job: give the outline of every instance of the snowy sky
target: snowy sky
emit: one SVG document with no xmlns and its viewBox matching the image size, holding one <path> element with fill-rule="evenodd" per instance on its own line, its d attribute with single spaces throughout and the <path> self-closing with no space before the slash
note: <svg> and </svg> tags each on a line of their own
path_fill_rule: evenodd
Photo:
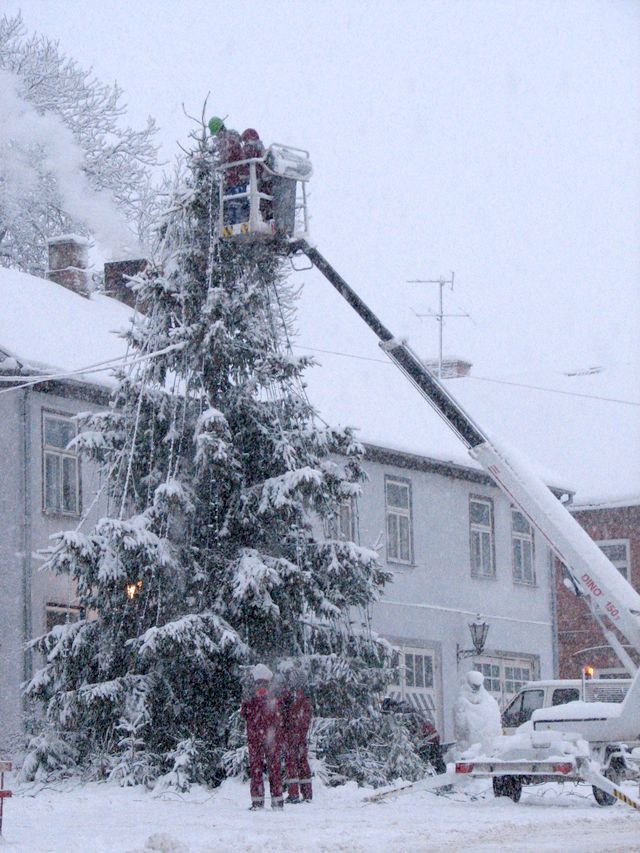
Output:
<svg viewBox="0 0 640 853">
<path fill-rule="evenodd" d="M 125 91 L 131 122 L 139 127 L 151 113 L 162 128 L 163 155 L 170 160 L 190 128 L 181 106 L 196 116 L 210 91 L 208 114 L 228 115 L 231 127 L 256 126 L 265 140 L 287 142 L 310 150 L 315 168 L 310 198 L 314 242 L 395 332 L 408 335 L 416 350 L 432 356 L 437 352 L 437 323 L 414 315 L 437 307 L 437 286 L 406 284 L 407 279 L 456 275 L 456 290 L 445 294 L 445 310 L 472 315 L 445 324 L 445 351 L 469 358 L 484 375 L 507 376 L 529 367 L 572 367 L 640 359 L 640 215 L 640 92 L 640 4 L 631 0 L 564 2 L 426 0 L 255 2 L 208 0 L 113 2 L 101 0 L 3 0 L 2 9 L 11 15 L 21 9 L 27 28 L 60 40 L 63 50 L 106 82 L 116 79 Z M 300 345 L 379 357 L 370 334 L 314 271 L 296 276 L 305 286 L 300 319 Z"/>
</svg>

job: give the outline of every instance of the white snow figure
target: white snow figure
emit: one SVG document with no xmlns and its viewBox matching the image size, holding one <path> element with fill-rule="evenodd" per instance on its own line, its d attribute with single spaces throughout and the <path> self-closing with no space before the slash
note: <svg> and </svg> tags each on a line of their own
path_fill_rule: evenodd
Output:
<svg viewBox="0 0 640 853">
<path fill-rule="evenodd" d="M 464 677 L 459 695 L 454 708 L 454 728 L 457 750 L 463 752 L 475 743 L 487 744 L 494 738 L 502 734 L 501 717 L 497 702 L 487 691 L 484 686 L 484 676 L 478 671 L 468 671 Z"/>
</svg>

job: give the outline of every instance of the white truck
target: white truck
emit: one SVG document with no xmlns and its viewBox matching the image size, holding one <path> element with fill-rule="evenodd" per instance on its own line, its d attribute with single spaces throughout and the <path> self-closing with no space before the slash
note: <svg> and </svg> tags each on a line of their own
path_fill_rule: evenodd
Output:
<svg viewBox="0 0 640 853">
<path fill-rule="evenodd" d="M 259 204 L 271 198 L 259 189 L 256 177 L 258 165 L 277 175 L 274 158 L 247 160 L 252 176 L 247 191 L 250 212 L 248 221 L 230 229 L 224 225 L 224 206 L 228 201 L 221 188 L 219 239 L 272 241 L 274 250 L 288 256 L 303 254 L 322 273 L 378 337 L 381 348 L 464 443 L 471 457 L 479 462 L 511 502 L 518 507 L 541 534 L 565 568 L 570 587 L 586 603 L 633 680 L 623 703 L 593 703 L 575 702 L 533 712 L 532 731 L 519 734 L 517 746 L 513 739 L 496 748 L 496 755 L 457 763 L 458 776 L 489 775 L 494 778 L 494 791 L 518 800 L 524 779 L 577 778 L 592 782 L 598 803 L 608 804 L 618 798 L 640 809 L 615 784 L 622 771 L 633 772 L 631 757 L 633 747 L 640 744 L 640 672 L 624 643 L 640 656 L 640 597 L 518 452 L 490 438 L 404 341 L 395 337 L 307 238 L 306 183 L 312 172 L 307 152 L 277 146 L 282 159 L 300 160 L 306 169 L 289 171 L 285 177 L 300 187 L 300 201 L 296 201 L 296 188 L 289 194 L 290 204 L 303 214 L 294 220 L 287 216 L 286 227 L 279 227 L 275 210 L 273 225 L 264 225 Z"/>
<path fill-rule="evenodd" d="M 621 703 L 624 699 L 632 682 L 629 678 L 578 678 L 574 679 L 550 679 L 527 682 L 510 701 L 502 712 L 502 725 L 504 734 L 514 734 L 516 729 L 531 719 L 535 711 L 545 708 L 550 708 L 576 701 L 597 702 L 612 702 Z"/>
</svg>

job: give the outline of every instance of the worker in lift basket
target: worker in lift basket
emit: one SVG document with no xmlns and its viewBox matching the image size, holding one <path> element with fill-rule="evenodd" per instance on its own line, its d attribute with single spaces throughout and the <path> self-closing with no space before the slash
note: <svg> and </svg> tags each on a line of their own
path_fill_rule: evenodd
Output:
<svg viewBox="0 0 640 853">
<path fill-rule="evenodd" d="M 261 662 L 252 669 L 253 690 L 250 695 L 243 700 L 240 713 L 246 722 L 250 778 L 251 810 L 264 808 L 264 782 L 263 775 L 266 769 L 268 775 L 272 809 L 283 808 L 283 798 L 280 759 L 282 748 L 282 722 L 278 698 L 270 689 L 273 672 Z"/>
<path fill-rule="evenodd" d="M 496 737 L 502 734 L 500 710 L 496 701 L 484 687 L 484 677 L 482 673 L 473 670 L 466 673 L 462 681 L 461 688 L 454 709 L 454 732 L 456 739 L 456 748 L 459 753 L 466 751 L 473 744 L 488 745 Z"/>
<path fill-rule="evenodd" d="M 215 116 L 209 120 L 208 126 L 214 142 L 214 149 L 217 154 L 220 165 L 231 164 L 243 160 L 245 156 L 241 138 L 237 131 L 227 128 L 221 118 Z M 246 193 L 248 182 L 248 174 L 245 167 L 237 166 L 224 169 L 224 192 L 225 196 Z M 236 200 L 225 201 L 224 210 L 224 224 L 235 224 L 249 220 L 249 206 L 246 197 Z"/>
</svg>

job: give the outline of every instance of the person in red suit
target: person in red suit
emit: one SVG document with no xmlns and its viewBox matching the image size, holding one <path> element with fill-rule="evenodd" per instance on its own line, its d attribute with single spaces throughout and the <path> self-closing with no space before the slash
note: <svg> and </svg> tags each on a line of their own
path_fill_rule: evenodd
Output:
<svg viewBox="0 0 640 853">
<path fill-rule="evenodd" d="M 307 680 L 304 672 L 298 667 L 285 671 L 285 684 L 281 697 L 281 702 L 285 755 L 285 764 L 287 775 L 288 803 L 310 802 L 312 798 L 312 788 L 311 771 L 308 759 L 307 737 L 312 717 L 311 700 L 307 690 Z"/>
<path fill-rule="evenodd" d="M 278 698 L 269 689 L 273 674 L 265 664 L 257 664 L 252 671 L 254 686 L 252 694 L 243 700 L 240 713 L 246 722 L 250 776 L 251 810 L 263 808 L 265 800 L 263 775 L 266 769 L 268 775 L 272 809 L 283 808 L 283 798 L 280 759 L 282 748 L 282 722 Z"/>
<path fill-rule="evenodd" d="M 252 128 L 248 128 L 243 131 L 240 137 L 242 145 L 243 159 L 263 158 L 265 154 L 265 149 L 264 145 L 260 139 L 258 132 Z M 262 178 L 263 168 L 262 164 L 257 164 L 256 172 L 258 180 Z M 248 165 L 243 167 L 248 181 Z"/>
<path fill-rule="evenodd" d="M 223 120 L 217 117 L 213 117 L 208 124 L 214 143 L 213 143 L 220 165 L 231 164 L 244 160 L 244 154 L 242 141 L 238 132 L 226 127 Z M 224 170 L 224 191 L 227 196 L 245 193 L 247 189 L 248 179 L 245 166 L 232 166 Z M 249 208 L 247 199 L 242 198 L 237 200 L 229 200 L 225 203 L 224 220 L 225 224 L 236 224 L 248 220 Z"/>
<path fill-rule="evenodd" d="M 264 158 L 265 154 L 265 147 L 259 136 L 258 132 L 252 128 L 246 128 L 241 135 L 241 139 L 243 148 L 243 159 Z M 272 183 L 268 174 L 260 162 L 256 166 L 256 171 L 257 187 L 258 191 L 270 195 L 272 194 Z M 262 218 L 267 220 L 272 218 L 271 200 L 261 198 L 259 208 Z M 249 165 L 244 166 L 246 176 L 245 179 L 249 183 Z"/>
</svg>

